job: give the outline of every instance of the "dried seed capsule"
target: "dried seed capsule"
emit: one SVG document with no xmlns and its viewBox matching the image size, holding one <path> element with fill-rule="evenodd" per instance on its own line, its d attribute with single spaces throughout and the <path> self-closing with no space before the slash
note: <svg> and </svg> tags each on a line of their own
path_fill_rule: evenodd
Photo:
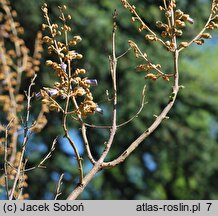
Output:
<svg viewBox="0 0 218 216">
<path fill-rule="evenodd" d="M 54 64 L 53 63 L 51 60 L 47 60 L 46 63 L 46 65 L 50 66 Z"/>
<path fill-rule="evenodd" d="M 158 28 L 162 28 L 163 27 L 163 23 L 161 21 L 157 21 L 156 24 L 156 25 Z"/>
</svg>

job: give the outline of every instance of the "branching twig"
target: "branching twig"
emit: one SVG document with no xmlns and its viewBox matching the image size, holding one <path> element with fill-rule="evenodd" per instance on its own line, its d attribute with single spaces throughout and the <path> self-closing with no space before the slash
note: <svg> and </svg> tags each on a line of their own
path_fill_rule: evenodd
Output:
<svg viewBox="0 0 218 216">
<path fill-rule="evenodd" d="M 139 109 L 135 115 L 128 120 L 122 123 L 118 124 L 117 123 L 117 128 L 119 128 L 129 123 L 137 117 L 138 117 L 138 116 L 142 111 L 144 107 L 145 103 L 146 105 L 145 98 L 145 94 L 146 84 L 143 88 L 142 93 L 141 105 Z M 111 129 L 112 127 L 113 126 L 101 125 L 96 125 L 85 123 L 83 124 L 87 127 L 93 128 L 104 129 Z M 88 140 L 87 141 L 88 143 Z"/>
<path fill-rule="evenodd" d="M 63 181 L 64 174 L 61 174 L 61 175 L 58 182 L 56 190 L 56 194 L 54 200 L 58 200 L 57 199 L 61 194 L 62 193 L 61 190 L 61 185 L 63 184 L 62 179 Z"/>
<path fill-rule="evenodd" d="M 109 167 L 113 167 L 123 162 L 145 139 L 146 138 L 155 130 L 166 117 L 168 113 L 171 109 L 174 104 L 177 95 L 179 90 L 179 67 L 178 62 L 179 52 L 177 49 L 177 42 L 175 34 L 172 38 L 172 43 L 174 44 L 175 50 L 173 53 L 174 69 L 174 83 L 172 91 L 169 102 L 168 103 L 161 113 L 157 116 L 155 120 L 150 127 L 133 142 L 120 156 L 112 161 L 108 162 L 102 164 L 102 168 Z M 171 15 L 172 13 L 171 20 L 171 25 L 174 26 L 174 21 L 173 10 L 172 8 Z"/>
<path fill-rule="evenodd" d="M 37 168 L 46 168 L 46 166 L 44 166 L 44 163 L 50 158 L 51 158 L 53 151 L 54 153 L 56 142 L 57 144 L 57 139 L 56 137 L 53 141 L 52 145 L 49 151 L 46 155 L 40 162 L 39 164 L 33 167 L 25 169 L 25 170 L 22 171 L 24 172 L 28 172 L 33 170 Z M 12 168 L 17 171 L 17 169 L 10 164 L 9 164 L 11 168 Z"/>
<path fill-rule="evenodd" d="M 122 54 L 117 57 L 117 60 L 121 58 L 127 54 L 131 49 L 132 48 L 128 48 L 127 51 L 126 51 Z"/>
<path fill-rule="evenodd" d="M 23 170 L 22 163 L 23 165 L 23 160 L 26 147 L 28 140 L 28 130 L 29 130 L 28 126 L 30 113 L 30 109 L 31 105 L 30 105 L 32 97 L 31 92 L 32 86 L 36 85 L 35 84 L 34 82 L 37 76 L 35 73 L 35 76 L 32 78 L 31 83 L 28 89 L 27 96 L 27 110 L 25 122 L 24 129 L 24 137 L 22 147 L 21 155 L 19 159 L 19 164 L 17 170 L 17 171 L 13 185 L 10 193 L 9 200 L 12 200 L 14 196 L 14 194 L 17 184 L 21 171 L 22 168 Z"/>
<path fill-rule="evenodd" d="M 117 25 L 116 24 L 117 14 L 118 16 L 116 9 L 113 16 L 113 23 L 112 42 L 112 55 L 109 59 L 110 65 L 110 69 L 113 85 L 114 94 L 113 105 L 112 125 L 112 126 L 109 139 L 105 146 L 104 150 L 98 161 L 95 163 L 93 167 L 88 174 L 84 177 L 83 182 L 83 184 L 78 185 L 72 192 L 68 197 L 67 199 L 70 200 L 76 199 L 96 173 L 101 169 L 101 165 L 106 157 L 110 149 L 113 142 L 117 127 L 116 121 L 117 111 L 117 85 L 116 80 L 117 64 L 116 51 L 116 47 L 115 42 Z"/>
<path fill-rule="evenodd" d="M 90 147 L 87 136 L 86 131 L 86 127 L 87 125 L 83 123 L 82 126 L 82 130 L 81 128 L 84 143 L 88 158 L 89 158 L 90 162 L 94 165 L 96 162 L 92 155 L 90 148 Z"/>
<path fill-rule="evenodd" d="M 38 165 L 37 167 L 40 168 L 46 168 L 43 164 L 51 157 L 54 150 L 55 150 L 55 146 L 57 142 L 57 138 L 56 137 L 53 141 L 52 145 L 49 152 L 48 153 L 41 161 Z"/>
</svg>

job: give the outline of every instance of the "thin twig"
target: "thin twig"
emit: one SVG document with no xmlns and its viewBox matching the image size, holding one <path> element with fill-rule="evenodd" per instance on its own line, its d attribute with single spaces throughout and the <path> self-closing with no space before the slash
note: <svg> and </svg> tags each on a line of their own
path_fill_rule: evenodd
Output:
<svg viewBox="0 0 218 216">
<path fill-rule="evenodd" d="M 46 155 L 40 162 L 39 164 L 33 167 L 25 169 L 25 170 L 22 171 L 24 172 L 28 172 L 33 170 L 37 168 L 45 168 L 47 167 L 43 165 L 50 157 L 51 159 L 52 154 L 55 149 L 55 146 L 57 142 L 57 138 L 56 137 L 53 141 L 52 145 L 49 151 Z M 10 164 L 9 164 L 14 170 L 18 170 L 15 168 Z"/>
<path fill-rule="evenodd" d="M 42 161 L 41 159 L 41 161 L 37 167 L 42 168 L 46 168 L 43 164 L 51 157 L 54 150 L 55 150 L 55 146 L 57 142 L 57 138 L 56 137 L 53 141 L 52 145 L 49 152 L 48 153 L 44 158 Z"/>
<path fill-rule="evenodd" d="M 55 146 L 57 142 L 57 138 L 56 137 L 53 141 L 52 145 L 49 152 L 47 153 L 45 157 L 41 160 L 39 164 L 33 167 L 25 169 L 25 170 L 22 171 L 24 172 L 28 172 L 33 170 L 37 168 L 45 168 L 47 167 L 43 165 L 50 157 L 51 159 L 52 154 L 55 149 Z M 11 163 L 7 162 L 7 163 L 11 168 L 17 172 L 17 168 L 14 167 Z"/>
<path fill-rule="evenodd" d="M 94 165 L 96 162 L 92 155 L 90 148 L 90 147 L 87 136 L 86 131 L 86 126 L 83 122 L 82 126 L 82 130 L 81 128 L 84 143 L 88 158 L 89 158 L 90 162 Z"/>
<path fill-rule="evenodd" d="M 112 127 L 113 126 L 105 125 L 97 125 L 86 123 L 83 124 L 87 127 L 101 129 L 111 129 Z"/>
<path fill-rule="evenodd" d="M 54 200 L 58 200 L 57 199 L 61 194 L 62 193 L 61 190 L 61 186 L 63 182 L 62 182 L 64 175 L 65 174 L 61 174 L 61 175 L 58 182 L 56 190 L 56 194 Z"/>
<path fill-rule="evenodd" d="M 70 93 L 71 89 L 71 84 L 70 80 L 71 76 L 71 64 L 70 60 L 67 61 L 68 67 L 68 94 L 66 100 L 65 109 L 63 115 L 63 121 L 62 125 L 64 130 L 65 136 L 71 145 L 75 153 L 78 166 L 79 173 L 80 179 L 80 181 L 81 185 L 83 181 L 83 173 L 82 158 L 81 158 L 78 150 L 77 147 L 71 138 L 68 131 L 67 124 L 67 120 L 68 114 L 67 116 L 69 106 L 70 98 L 73 98 L 73 101 L 76 106 L 78 106 L 77 105 L 76 101 L 74 97 L 71 97 Z"/>
<path fill-rule="evenodd" d="M 132 48 L 128 48 L 128 50 L 124 52 L 124 53 L 117 57 L 117 60 L 121 58 L 127 54 L 131 49 Z"/>
<path fill-rule="evenodd" d="M 20 186 L 19 191 L 20 189 L 19 194 L 17 198 L 19 200 L 22 195 L 23 191 L 24 188 L 22 183 L 25 181 L 24 176 L 25 172 L 23 172 L 25 171 L 21 172 L 20 176 L 22 176 L 19 178 L 19 182 L 18 186 L 20 183 L 21 187 Z M 24 163 L 23 168 L 24 171 L 27 163 L 27 159 Z"/>
<path fill-rule="evenodd" d="M 145 92 L 146 86 L 144 86 L 142 92 L 142 98 L 141 105 L 137 113 L 132 117 L 128 120 L 123 123 L 122 123 L 118 125 L 117 124 L 117 128 L 121 127 L 129 123 L 139 115 L 143 109 L 145 104 Z"/>
<path fill-rule="evenodd" d="M 9 199 L 9 192 L 8 177 L 8 173 L 7 169 L 8 161 L 7 159 L 8 155 L 8 131 L 10 127 L 10 126 L 14 119 L 10 119 L 12 120 L 10 121 L 5 129 L 5 138 L 4 153 L 4 168 L 5 184 L 6 194 Z"/>
<path fill-rule="evenodd" d="M 143 109 L 145 104 L 146 104 L 145 101 L 145 94 L 146 84 L 143 88 L 142 92 L 142 96 L 141 105 L 139 109 L 136 114 L 133 115 L 135 116 L 133 116 L 128 120 L 122 123 L 118 124 L 117 123 L 117 128 L 119 128 L 129 123 L 141 113 Z M 111 129 L 112 127 L 113 126 L 101 125 L 103 126 L 99 125 L 95 125 L 86 123 L 83 124 L 87 127 L 101 129 Z"/>
<path fill-rule="evenodd" d="M 28 143 L 28 133 L 29 129 L 28 126 L 30 114 L 31 101 L 32 97 L 31 92 L 32 86 L 36 84 L 34 82 L 37 76 L 37 74 L 35 74 L 31 81 L 30 85 L 28 89 L 27 96 L 27 110 L 25 122 L 24 131 L 24 137 L 23 141 L 21 154 L 19 164 L 17 170 L 17 171 L 13 185 L 10 193 L 9 200 L 12 200 L 14 196 L 14 194 L 17 184 L 21 171 L 23 162 L 24 155 L 27 143 Z"/>
<path fill-rule="evenodd" d="M 129 39 L 129 43 L 131 47 L 139 53 L 140 57 L 141 57 L 148 63 L 150 67 L 158 72 L 158 74 L 160 74 L 161 76 L 170 77 L 174 75 L 170 74 L 167 74 L 161 71 L 155 64 L 151 63 L 151 62 L 148 58 L 140 49 L 135 42 L 134 42 L 130 40 Z"/>
</svg>

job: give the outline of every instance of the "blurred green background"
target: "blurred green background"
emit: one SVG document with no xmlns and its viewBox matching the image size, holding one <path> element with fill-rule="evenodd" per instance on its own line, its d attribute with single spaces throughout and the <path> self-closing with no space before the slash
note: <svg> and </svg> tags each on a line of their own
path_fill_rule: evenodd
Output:
<svg viewBox="0 0 218 216">
<path fill-rule="evenodd" d="M 218 60 L 218 32 L 214 30 L 212 40 L 206 41 L 204 46 L 193 45 L 182 53 L 180 61 L 180 84 L 186 86 L 180 92 L 174 107 L 169 114 L 170 119 L 163 122 L 159 128 L 139 146 L 137 150 L 122 164 L 112 169 L 104 170 L 96 176 L 78 199 L 218 199 Z M 50 8 L 50 15 L 53 22 L 58 22 L 58 5 L 67 5 L 68 13 L 72 15 L 71 25 L 73 35 L 80 35 L 83 39 L 77 50 L 84 55 L 83 61 L 76 63 L 88 71 L 89 78 L 97 78 L 99 85 L 93 89 L 94 99 L 104 111 L 104 115 L 95 115 L 86 119 L 87 121 L 96 124 L 110 124 L 111 119 L 110 114 L 112 106 L 107 100 L 105 90 L 111 91 L 111 81 L 109 72 L 108 57 L 111 53 L 112 14 L 114 9 L 118 9 L 117 55 L 124 53 L 128 48 L 128 39 L 135 41 L 154 63 L 160 63 L 165 71 L 172 71 L 172 57 L 157 44 L 144 41 L 144 34 L 137 32 L 137 24 L 132 24 L 130 13 L 123 8 L 119 0 L 50 0 L 44 1 L 38 0 L 17 0 L 11 1 L 12 7 L 18 11 L 18 20 L 25 29 L 24 37 L 28 47 L 33 51 L 34 37 L 44 21 L 40 8 L 45 1 Z M 144 79 L 145 74 L 135 72 L 136 65 L 144 62 L 135 59 L 133 53 L 129 52 L 118 62 L 118 103 L 118 122 L 122 123 L 132 117 L 140 107 L 141 91 L 146 83 L 146 99 L 147 103 L 138 118 L 118 131 L 108 159 L 112 159 L 119 155 L 125 148 L 147 128 L 154 119 L 153 115 L 158 114 L 168 101 L 168 96 L 173 83 L 160 80 L 154 82 Z M 60 136 L 54 155 L 46 162 L 47 169 L 39 169 L 32 171 L 29 175 L 27 191 L 32 199 L 53 199 L 59 175 L 64 174 L 61 199 L 65 199 L 78 182 L 78 174 L 75 156 L 62 136 L 63 132 L 61 128 L 61 116 L 52 112 L 47 115 L 49 122 L 42 133 L 32 136 L 27 149 L 27 156 L 29 160 L 29 166 L 36 164 L 46 153 L 55 137 Z M 195 21 L 194 25 L 187 24 L 183 40 L 191 39 L 203 26 L 209 15 L 210 1 L 196 0 L 191 1 L 183 0 L 178 1 L 178 6 L 192 17 Z M 140 15 L 152 28 L 156 29 L 155 22 L 162 17 L 158 8 L 162 1 L 151 1 L 129 0 L 132 4 L 136 5 Z M 94 156 L 97 159 L 109 134 L 107 130 L 88 129 L 88 134 Z M 45 50 L 41 63 L 41 68 L 35 89 L 36 92 L 43 86 L 52 86 L 54 79 L 52 73 L 44 64 L 45 60 L 49 58 Z M 70 121 L 71 133 L 80 149 L 81 154 L 83 154 L 82 142 L 78 124 Z M 35 100 L 32 112 L 32 119 L 36 117 L 41 103 Z M 84 153 L 84 167 L 86 172 L 91 168 Z M 26 88 L 28 83 L 24 81 L 22 89 Z"/>
</svg>

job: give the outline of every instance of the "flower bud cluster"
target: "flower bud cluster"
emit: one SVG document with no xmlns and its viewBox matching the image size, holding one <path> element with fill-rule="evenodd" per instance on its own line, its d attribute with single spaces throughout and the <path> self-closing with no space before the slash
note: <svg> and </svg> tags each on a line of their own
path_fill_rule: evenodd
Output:
<svg viewBox="0 0 218 216">
<path fill-rule="evenodd" d="M 92 113 L 98 112 L 99 108 L 97 104 L 93 101 L 93 97 L 90 88 L 92 86 L 97 86 L 97 79 L 89 79 L 84 76 L 87 72 L 84 68 L 76 68 L 74 71 L 71 66 L 73 61 L 82 59 L 84 56 L 76 51 L 75 46 L 83 39 L 78 35 L 74 36 L 70 40 L 68 35 L 71 31 L 71 28 L 67 24 L 67 19 L 72 19 L 70 15 L 65 15 L 66 6 L 59 7 L 60 13 L 60 18 L 64 24 L 60 27 L 56 24 L 52 24 L 50 20 L 48 12 L 48 8 L 46 4 L 43 4 L 42 10 L 46 19 L 47 23 L 43 25 L 43 30 L 48 29 L 50 33 L 50 36 L 44 36 L 43 40 L 48 46 L 48 52 L 52 54 L 56 55 L 59 61 L 46 60 L 46 64 L 54 70 L 59 80 L 55 82 L 53 88 L 45 88 L 36 96 L 44 98 L 42 100 L 43 103 L 48 105 L 49 109 L 55 111 L 59 112 L 60 111 L 65 112 L 58 101 L 58 97 L 63 100 L 72 101 L 74 108 L 73 112 L 81 117 L 85 117 L 89 114 L 94 114 Z M 65 40 L 64 42 L 59 40 L 58 35 L 64 35 Z"/>
<path fill-rule="evenodd" d="M 160 10 L 165 12 L 165 15 L 168 21 L 168 24 L 158 21 L 156 22 L 156 26 L 161 29 L 163 29 L 162 33 L 161 31 L 161 35 L 163 38 L 167 38 L 167 36 L 170 40 L 165 41 L 165 46 L 166 46 L 168 50 L 173 52 L 175 49 L 176 48 L 174 43 L 172 42 L 172 38 L 176 36 L 176 37 L 180 37 L 183 35 L 183 31 L 182 29 L 187 26 L 186 25 L 187 22 L 193 25 L 194 21 L 190 16 L 189 14 L 186 14 L 182 11 L 180 9 L 174 10 L 176 6 L 175 1 L 171 1 L 171 3 L 166 7 L 159 6 Z M 184 42 L 182 42 L 179 46 L 184 48 L 188 46 L 188 43 Z M 172 13 L 174 13 L 174 16 L 172 16 Z"/>
<path fill-rule="evenodd" d="M 145 30 L 148 32 L 145 36 L 145 39 L 152 42 L 159 42 L 169 51 L 174 53 L 188 47 L 194 42 L 199 45 L 203 44 L 205 39 L 209 39 L 212 38 L 211 33 L 205 32 L 206 30 L 218 28 L 218 24 L 216 22 L 218 19 L 217 10 L 218 12 L 218 0 L 213 0 L 212 4 L 211 13 L 208 22 L 198 35 L 193 39 L 189 42 L 183 40 L 178 46 L 177 38 L 182 36 L 184 27 L 188 24 L 194 24 L 194 19 L 190 15 L 185 13 L 181 10 L 176 8 L 176 0 L 163 1 L 163 6 L 159 6 L 160 11 L 164 12 L 166 19 L 165 23 L 159 20 L 156 23 L 156 27 L 161 30 L 161 37 L 145 24 L 142 19 L 138 14 L 135 6 L 130 4 L 128 0 L 121 0 L 121 2 L 125 8 L 129 10 L 132 15 L 132 21 L 141 23 L 138 29 L 139 33 Z M 146 79 L 156 80 L 161 77 L 168 82 L 172 74 L 167 74 L 162 72 L 160 64 L 154 64 L 149 61 L 147 54 L 142 52 L 138 46 L 133 41 L 129 40 L 128 42 L 130 47 L 133 51 L 136 58 L 143 58 L 146 62 L 145 64 L 141 64 L 137 66 L 137 71 L 146 71 Z"/>
</svg>

